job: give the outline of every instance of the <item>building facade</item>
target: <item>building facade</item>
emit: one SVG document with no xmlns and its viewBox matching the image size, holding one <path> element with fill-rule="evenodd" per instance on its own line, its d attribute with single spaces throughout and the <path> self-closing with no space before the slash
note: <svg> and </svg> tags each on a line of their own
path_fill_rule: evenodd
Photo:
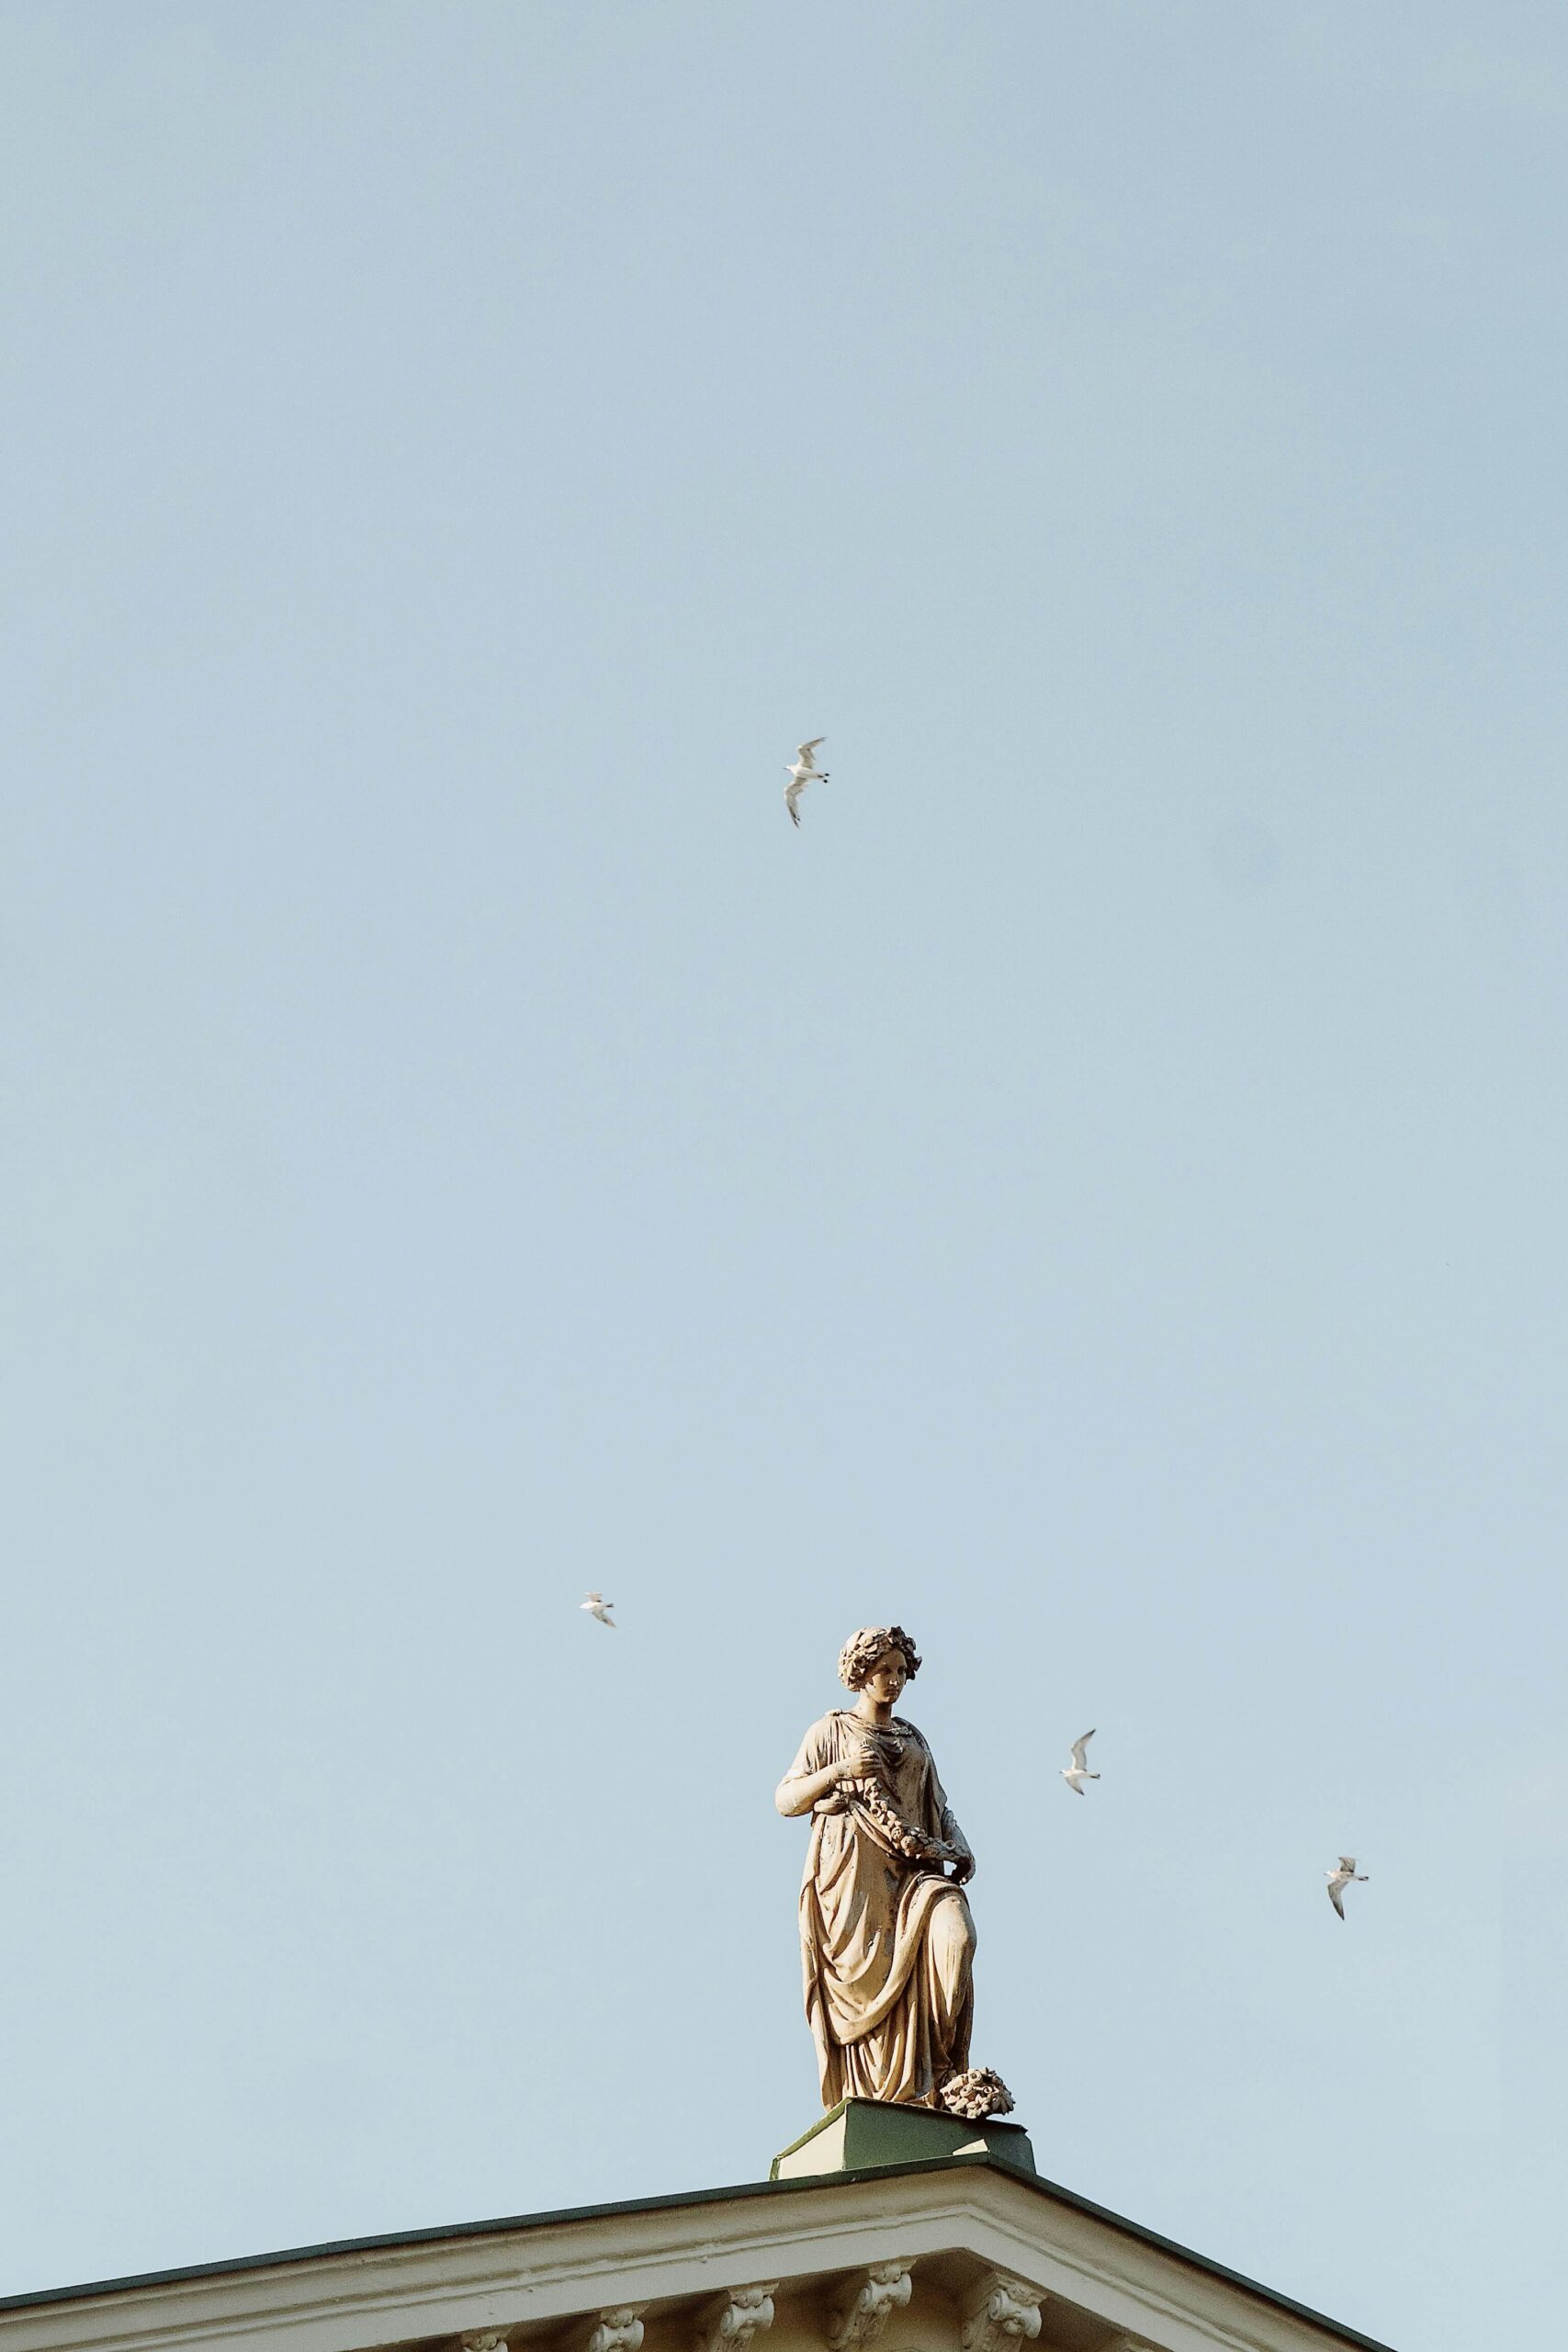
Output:
<svg viewBox="0 0 1568 2352">
<path fill-rule="evenodd" d="M 777 2159 L 768 2182 L 335 2245 L 26 2297 L 0 2303 L 0 2352 L 1386 2352 L 1367 2338 L 1040 2179 L 1022 2130 L 995 2121 L 976 2126 L 928 2111 L 850 2100 Z"/>
</svg>

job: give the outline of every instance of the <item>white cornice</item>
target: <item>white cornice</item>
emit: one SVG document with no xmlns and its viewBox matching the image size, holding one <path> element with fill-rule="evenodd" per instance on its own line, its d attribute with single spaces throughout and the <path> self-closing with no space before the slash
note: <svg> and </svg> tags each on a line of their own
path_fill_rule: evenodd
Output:
<svg viewBox="0 0 1568 2352">
<path fill-rule="evenodd" d="M 1157 2352 L 1332 2352 L 1356 2341 L 984 2163 L 963 2162 L 888 2176 L 830 2181 L 773 2192 L 629 2208 L 391 2245 L 353 2247 L 230 2271 L 145 2283 L 0 2312 L 0 2352 L 189 2352 L 203 2344 L 229 2352 L 371 2352 L 482 2332 L 533 2333 L 628 2305 L 649 2312 L 701 2301 L 765 2277 L 786 2294 L 884 2263 L 955 2253 L 1037 2287 Z"/>
</svg>

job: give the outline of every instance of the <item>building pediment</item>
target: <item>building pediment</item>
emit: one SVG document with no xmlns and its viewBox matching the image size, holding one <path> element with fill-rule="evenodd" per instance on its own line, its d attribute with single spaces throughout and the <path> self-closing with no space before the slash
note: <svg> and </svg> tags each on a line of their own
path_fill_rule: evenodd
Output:
<svg viewBox="0 0 1568 2352">
<path fill-rule="evenodd" d="M 1092 2206 L 979 2147 L 923 2161 L 367 2241 L 11 2301 L 0 2309 L 0 2352 L 1325 2352 L 1370 2341 Z"/>
</svg>

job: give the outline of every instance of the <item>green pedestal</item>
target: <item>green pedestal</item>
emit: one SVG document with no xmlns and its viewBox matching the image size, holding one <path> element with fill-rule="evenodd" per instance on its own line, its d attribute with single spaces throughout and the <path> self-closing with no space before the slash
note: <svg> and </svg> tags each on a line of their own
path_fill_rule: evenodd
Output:
<svg viewBox="0 0 1568 2352">
<path fill-rule="evenodd" d="M 957 2154 L 986 2153 L 995 2161 L 1032 2178 L 1036 2171 L 1028 2133 L 1019 2125 L 994 2119 L 976 2123 L 931 2109 L 851 2098 L 840 2103 L 772 2161 L 770 2179 L 790 2179 L 848 2173 L 885 2166 L 944 2161 Z"/>
</svg>

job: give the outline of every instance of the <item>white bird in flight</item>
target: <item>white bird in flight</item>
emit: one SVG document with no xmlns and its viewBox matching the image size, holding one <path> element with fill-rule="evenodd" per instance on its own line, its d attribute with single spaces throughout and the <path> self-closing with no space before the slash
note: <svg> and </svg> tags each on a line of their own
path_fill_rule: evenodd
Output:
<svg viewBox="0 0 1568 2352">
<path fill-rule="evenodd" d="M 800 825 L 798 805 L 801 795 L 807 785 L 813 780 L 828 780 L 829 772 L 818 769 L 815 760 L 816 749 L 827 739 L 818 737 L 803 743 L 798 747 L 794 763 L 785 765 L 791 780 L 785 788 L 784 796 L 790 817 L 795 825 Z"/>
<path fill-rule="evenodd" d="M 1341 1856 L 1335 1870 L 1325 1874 L 1327 1881 L 1327 1894 L 1335 1910 L 1342 1921 L 1346 1917 L 1342 1898 L 1345 1889 L 1352 1883 L 1369 1883 L 1368 1874 L 1357 1874 L 1355 1858 Z"/>
<path fill-rule="evenodd" d="M 1085 1793 L 1083 1784 L 1086 1780 L 1098 1780 L 1101 1775 L 1088 1770 L 1086 1752 L 1088 1743 L 1096 1734 L 1091 1730 L 1072 1744 L 1070 1767 L 1063 1768 L 1061 1775 L 1074 1792 L 1081 1796 Z"/>
<path fill-rule="evenodd" d="M 614 1630 L 617 1629 L 609 1612 L 615 1604 L 606 1602 L 599 1592 L 591 1590 L 580 1608 L 599 1622 Z"/>
</svg>

